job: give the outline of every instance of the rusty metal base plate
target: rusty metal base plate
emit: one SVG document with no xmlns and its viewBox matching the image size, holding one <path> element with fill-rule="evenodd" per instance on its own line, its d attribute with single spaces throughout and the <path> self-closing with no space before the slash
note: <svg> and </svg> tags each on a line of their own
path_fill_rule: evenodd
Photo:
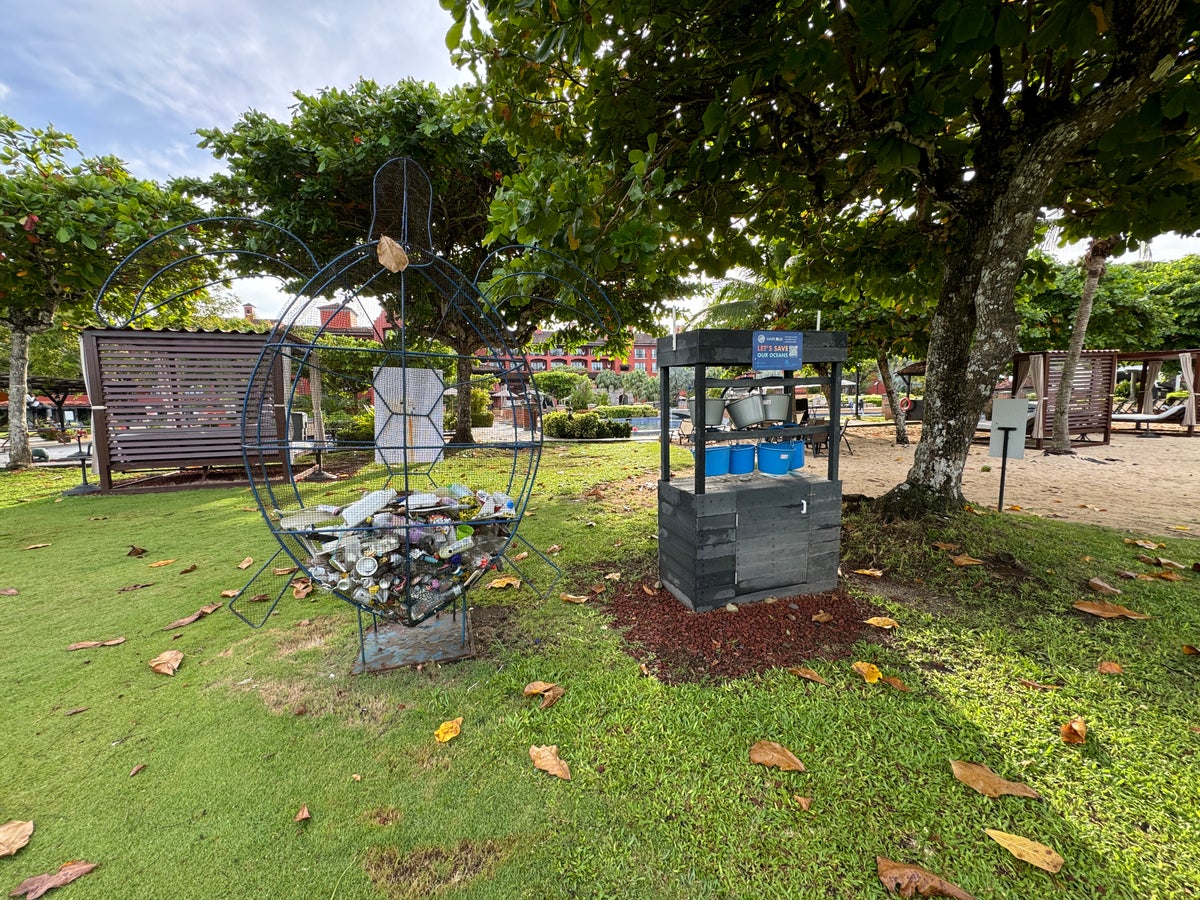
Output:
<svg viewBox="0 0 1200 900">
<path fill-rule="evenodd" d="M 460 610 L 456 616 L 447 610 L 415 626 L 407 626 L 391 623 L 380 622 L 362 631 L 362 646 L 350 674 L 375 673 L 432 662 L 447 662 L 468 658 L 474 656 L 469 623 L 469 612 Z"/>
</svg>

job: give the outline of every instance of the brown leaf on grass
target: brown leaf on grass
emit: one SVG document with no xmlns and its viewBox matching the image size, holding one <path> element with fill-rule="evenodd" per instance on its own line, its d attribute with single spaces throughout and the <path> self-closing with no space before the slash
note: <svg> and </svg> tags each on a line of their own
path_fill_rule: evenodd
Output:
<svg viewBox="0 0 1200 900">
<path fill-rule="evenodd" d="M 1101 661 L 1097 667 L 1097 671 L 1102 674 L 1121 674 L 1125 671 L 1118 663 L 1110 661 Z"/>
<path fill-rule="evenodd" d="M 268 602 L 271 598 L 270 594 L 266 593 L 260 593 L 252 596 L 247 599 L 247 602 L 253 603 Z"/>
<path fill-rule="evenodd" d="M 960 567 L 974 565 L 983 565 L 985 561 L 974 558 L 965 553 L 957 555 L 952 555 L 950 558 L 954 565 Z"/>
<path fill-rule="evenodd" d="M 89 707 L 79 707 L 68 710 L 64 714 L 65 717 L 73 716 L 88 711 Z"/>
<path fill-rule="evenodd" d="M 750 748 L 749 755 L 750 762 L 768 767 L 778 768 L 784 771 L 790 771 L 807 772 L 806 766 L 789 750 L 777 742 L 766 740 L 759 740 Z"/>
<path fill-rule="evenodd" d="M 794 795 L 794 799 L 801 807 L 806 812 L 810 810 L 813 798 L 805 796 Z"/>
<path fill-rule="evenodd" d="M 959 545 L 954 543 L 938 542 L 934 542 L 932 546 L 939 549 L 953 553 L 961 549 Z"/>
<path fill-rule="evenodd" d="M 553 545 L 546 549 L 547 554 L 553 555 L 561 552 L 563 548 L 559 545 Z"/>
<path fill-rule="evenodd" d="M 1184 655 L 1195 655 L 1200 654 L 1200 650 L 1198 650 L 1195 646 L 1191 645 L 1183 645 L 1183 648 L 1182 648 Z"/>
<path fill-rule="evenodd" d="M 899 623 L 892 618 L 875 616 L 863 621 L 867 624 L 883 629 L 899 628 Z"/>
<path fill-rule="evenodd" d="M 1156 564 L 1165 568 L 1181 570 L 1188 568 L 1184 565 L 1164 557 L 1156 557 L 1155 560 Z"/>
<path fill-rule="evenodd" d="M 919 866 L 896 862 L 883 856 L 876 856 L 878 878 L 888 891 L 899 894 L 902 898 L 923 897 L 943 897 L 952 900 L 976 900 L 976 898 L 952 883 Z"/>
<path fill-rule="evenodd" d="M 619 582 L 622 576 L 620 572 L 618 571 L 608 573 L 604 576 L 605 580 Z"/>
<path fill-rule="evenodd" d="M 179 575 L 183 575 L 191 573 L 197 570 L 197 564 L 191 564 L 180 571 Z"/>
<path fill-rule="evenodd" d="M 1200 572 L 1200 562 L 1194 562 L 1191 567 L 1193 571 Z"/>
<path fill-rule="evenodd" d="M 1138 613 L 1125 607 L 1104 601 L 1078 601 L 1073 604 L 1073 608 L 1089 614 L 1105 618 L 1125 617 L 1133 619 L 1151 619 L 1149 615 Z"/>
<path fill-rule="evenodd" d="M 1034 790 L 1023 783 L 1006 780 L 985 765 L 958 760 L 951 760 L 950 765 L 955 778 L 980 793 L 991 798 L 996 798 L 1003 795 L 1040 799 L 1040 795 Z"/>
<path fill-rule="evenodd" d="M 644 594 L 648 596 L 655 596 L 655 590 L 648 585 L 642 584 L 641 588 Z"/>
<path fill-rule="evenodd" d="M 1153 550 L 1165 547 L 1165 544 L 1161 544 L 1150 540 L 1138 540 L 1127 538 L 1123 540 L 1126 545 L 1138 546 L 1146 549 Z"/>
<path fill-rule="evenodd" d="M 811 617 L 811 621 L 815 623 L 824 624 L 828 623 L 834 620 L 834 615 L 821 609 L 819 612 Z"/>
<path fill-rule="evenodd" d="M 64 863 L 57 872 L 40 874 L 26 879 L 9 893 L 9 897 L 19 897 L 24 896 L 29 900 L 36 900 L 52 889 L 63 886 L 87 874 L 96 868 L 99 864 L 78 860 Z"/>
<path fill-rule="evenodd" d="M 1162 580 L 1174 582 L 1182 582 L 1186 578 L 1178 573 L 1179 572 L 1168 570 L 1155 573 L 1155 577 Z"/>
<path fill-rule="evenodd" d="M 910 689 L 899 678 L 892 676 L 882 676 L 881 681 L 897 690 L 904 692 L 910 692 Z"/>
<path fill-rule="evenodd" d="M 128 585 L 118 589 L 118 592 L 130 592 L 152 586 L 155 583 L 136 583 L 134 584 Z"/>
<path fill-rule="evenodd" d="M 302 822 L 311 819 L 311 815 L 306 804 L 304 804 L 297 813 L 294 818 L 294 822 Z"/>
<path fill-rule="evenodd" d="M 606 585 L 601 582 L 591 585 L 588 589 L 590 593 L 597 594 L 603 594 L 606 590 Z"/>
<path fill-rule="evenodd" d="M 1089 588 L 1099 593 L 1111 595 L 1118 595 L 1122 593 L 1119 589 L 1115 588 L 1108 584 L 1098 577 L 1094 577 L 1088 581 Z"/>
<path fill-rule="evenodd" d="M 171 558 L 157 561 L 148 565 L 148 567 L 153 568 L 157 568 L 166 566 L 174 563 L 178 560 Z"/>
<path fill-rule="evenodd" d="M 244 570 L 252 566 L 254 561 L 253 558 L 248 556 L 241 561 L 237 566 L 237 569 Z"/>
<path fill-rule="evenodd" d="M 529 755 L 535 767 L 539 769 L 564 780 L 570 780 L 571 776 L 568 764 L 560 758 L 557 745 L 551 745 L 541 746 L 531 745 L 529 749 Z"/>
<path fill-rule="evenodd" d="M 565 693 L 565 688 L 558 684 L 539 681 L 528 683 L 524 689 L 524 696 L 541 695 L 543 699 L 539 708 L 544 710 L 554 705 Z"/>
<path fill-rule="evenodd" d="M 24 547 L 23 550 L 31 550 L 40 549 L 51 546 L 51 543 L 36 543 Z"/>
<path fill-rule="evenodd" d="M 1134 557 L 1140 562 L 1147 565 L 1158 565 L 1158 558 L 1149 556 L 1144 554 L 1139 554 Z"/>
<path fill-rule="evenodd" d="M 403 271 L 408 267 L 410 260 L 404 248 L 393 239 L 386 235 L 381 235 L 377 247 L 377 256 L 379 264 L 394 274 Z"/>
<path fill-rule="evenodd" d="M 566 593 L 560 594 L 560 599 L 568 603 L 581 604 L 586 602 L 589 598 L 588 596 L 574 595 Z"/>
<path fill-rule="evenodd" d="M 884 574 L 881 569 L 869 568 L 867 569 L 857 569 L 852 571 L 856 574 L 859 574 L 876 578 L 881 578 Z"/>
<path fill-rule="evenodd" d="M 499 577 L 494 579 L 487 584 L 487 589 L 505 589 L 511 587 L 520 587 L 522 583 L 520 577 L 508 575 Z"/>
<path fill-rule="evenodd" d="M 116 646 L 125 642 L 126 638 L 123 636 L 121 637 L 100 641 L 87 641 L 72 643 L 66 650 L 72 651 L 102 647 Z"/>
<path fill-rule="evenodd" d="M 210 614 L 223 606 L 223 603 L 214 603 L 203 606 L 194 613 L 189 616 L 179 619 L 164 627 L 162 630 L 170 630 L 190 624 Z"/>
<path fill-rule="evenodd" d="M 649 667 L 646 663 L 642 662 L 643 663 L 639 663 L 639 671 L 643 677 L 652 677 L 652 672 Z"/>
<path fill-rule="evenodd" d="M 1117 572 L 1118 577 L 1128 580 L 1138 580 L 1153 581 L 1155 576 L 1145 573 L 1135 573 L 1131 571 L 1126 571 L 1122 570 Z"/>
<path fill-rule="evenodd" d="M 134 777 L 139 774 L 146 769 L 147 765 L 143 763 L 139 763 L 132 768 L 129 774 L 129 777 Z"/>
<path fill-rule="evenodd" d="M 868 683 L 873 684 L 881 680 L 882 674 L 878 668 L 874 665 L 863 661 L 859 661 L 852 664 L 852 669 L 863 677 Z"/>
<path fill-rule="evenodd" d="M 829 682 L 812 669 L 805 667 L 791 667 L 786 670 L 789 674 L 822 684 L 829 685 Z"/>
<path fill-rule="evenodd" d="M 241 590 L 235 589 L 229 589 L 221 592 L 220 596 L 224 598 L 235 598 L 239 596 Z"/>
<path fill-rule="evenodd" d="M 273 567 L 272 572 L 273 576 L 285 576 L 293 574 L 298 571 L 299 567 L 292 565 L 294 566 L 280 567 Z"/>
<path fill-rule="evenodd" d="M 523 551 L 510 557 L 511 561 L 518 562 L 526 559 L 529 555 L 528 551 Z"/>
<path fill-rule="evenodd" d="M 0 826 L 0 857 L 9 856 L 14 854 L 27 845 L 34 830 L 34 823 L 30 821 L 24 821 L 12 820 Z"/>
<path fill-rule="evenodd" d="M 438 743 L 446 743 L 458 736 L 461 732 L 461 728 L 464 718 L 460 716 L 455 719 L 442 722 L 436 730 L 434 736 Z"/>
<path fill-rule="evenodd" d="M 148 551 L 144 548 L 139 547 L 135 545 L 130 545 L 130 549 L 126 555 L 129 557 L 139 558 L 145 556 Z"/>
<path fill-rule="evenodd" d="M 1082 717 L 1077 716 L 1060 727 L 1060 734 L 1064 743 L 1073 744 L 1084 744 L 1086 741 L 1087 727 L 1085 722 Z"/>
<path fill-rule="evenodd" d="M 1064 859 L 1050 847 L 1024 837 L 992 829 L 984 829 L 986 834 L 1016 857 L 1048 872 L 1055 874 L 1063 867 Z"/>
<path fill-rule="evenodd" d="M 19 595 L 19 591 L 17 588 L 9 587 L 7 588 L 0 588 L 0 596 L 15 596 Z"/>
<path fill-rule="evenodd" d="M 151 660 L 149 664 L 152 670 L 161 674 L 173 676 L 178 669 L 185 655 L 181 651 L 173 650 L 168 650 Z"/>
</svg>

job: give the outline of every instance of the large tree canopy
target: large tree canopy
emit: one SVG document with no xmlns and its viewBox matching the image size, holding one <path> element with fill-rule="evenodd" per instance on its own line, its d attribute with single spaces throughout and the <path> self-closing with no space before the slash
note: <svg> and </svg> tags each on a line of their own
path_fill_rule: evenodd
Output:
<svg viewBox="0 0 1200 900">
<path fill-rule="evenodd" d="M 198 211 L 178 195 L 131 176 L 114 157 L 83 158 L 73 137 L 54 128 L 28 129 L 0 115 L 0 324 L 9 330 L 11 467 L 29 466 L 32 460 L 23 424 L 30 336 L 47 331 L 65 312 L 68 318 L 88 320 L 97 292 L 116 265 L 147 238 L 173 224 L 196 217 Z M 191 268 L 181 268 L 172 278 L 188 280 L 195 274 Z M 156 268 L 169 260 L 148 256 L 147 263 Z"/>
<path fill-rule="evenodd" d="M 1044 205 L 1064 210 L 1088 233 L 1149 235 L 1197 227 L 1196 140 L 1200 94 L 1193 77 L 1200 4 L 1173 0 L 1034 0 L 1020 4 L 995 0 L 781 0 L 776 2 L 612 0 L 443 0 L 457 20 L 447 39 L 486 77 L 482 90 L 498 123 L 525 141 L 556 149 L 572 141 L 587 143 L 596 157 L 586 177 L 607 183 L 605 215 L 546 206 L 576 199 L 580 175 L 537 184 L 538 196 L 525 198 L 527 229 L 555 227 L 568 243 L 635 221 L 715 274 L 735 263 L 771 269 L 798 258 L 806 272 L 894 304 L 934 297 L 923 432 L 907 482 L 892 497 L 896 509 L 952 505 L 961 500 L 961 472 L 979 414 L 1018 344 L 1014 293 Z M 491 27 L 477 27 L 480 11 Z"/>
</svg>

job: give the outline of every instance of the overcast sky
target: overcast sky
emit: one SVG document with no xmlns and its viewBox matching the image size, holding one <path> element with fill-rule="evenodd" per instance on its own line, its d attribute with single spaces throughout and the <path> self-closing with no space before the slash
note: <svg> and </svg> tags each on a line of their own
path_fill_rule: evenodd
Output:
<svg viewBox="0 0 1200 900">
<path fill-rule="evenodd" d="M 0 110 L 27 128 L 51 124 L 76 136 L 85 155 L 115 154 L 126 161 L 134 175 L 159 180 L 176 175 L 207 175 L 221 165 L 197 146 L 196 128 L 231 127 L 243 112 L 253 108 L 286 120 L 293 91 L 314 92 L 323 87 L 348 88 L 362 76 L 388 85 L 408 76 L 446 88 L 468 79 L 451 65 L 444 40 L 451 18 L 434 0 L 172 0 L 52 0 L 48 3 L 8 0 L 0 18 Z"/>
</svg>

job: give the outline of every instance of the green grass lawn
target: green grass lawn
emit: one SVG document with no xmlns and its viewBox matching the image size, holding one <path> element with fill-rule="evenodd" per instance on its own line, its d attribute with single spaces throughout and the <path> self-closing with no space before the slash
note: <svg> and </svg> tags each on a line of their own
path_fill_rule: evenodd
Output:
<svg viewBox="0 0 1200 900">
<path fill-rule="evenodd" d="M 980 898 L 1188 898 L 1200 896 L 1200 655 L 1185 655 L 1183 645 L 1200 645 L 1200 541 L 1168 538 L 1154 551 L 1128 545 L 1120 533 L 1012 514 L 970 515 L 914 525 L 880 523 L 865 511 L 847 515 L 844 548 L 845 583 L 901 623 L 887 642 L 860 645 L 857 657 L 903 679 L 911 693 L 865 683 L 846 663 L 801 659 L 831 682 L 823 687 L 778 670 L 720 683 L 670 685 L 645 677 L 599 605 L 563 604 L 556 595 L 594 582 L 598 568 L 654 579 L 654 503 L 597 504 L 584 495 L 596 485 L 620 485 L 653 501 L 657 444 L 547 447 L 522 535 L 541 548 L 557 543 L 565 580 L 548 601 L 530 592 L 475 590 L 473 605 L 511 607 L 507 625 L 470 661 L 350 678 L 359 636 L 352 608 L 326 595 L 284 600 L 262 629 L 252 630 L 225 609 L 180 629 L 163 628 L 244 583 L 243 557 L 264 561 L 275 548 L 248 491 L 237 489 L 58 499 L 79 477 L 68 469 L 0 474 L 0 587 L 20 590 L 0 599 L 0 820 L 34 820 L 30 845 L 0 862 L 0 890 L 77 858 L 99 863 L 98 869 L 52 895 L 66 898 L 371 897 L 858 898 L 887 896 L 876 875 L 875 855 L 924 866 Z M 952 778 L 950 759 L 977 761 L 1040 792 L 1042 799 L 986 798 Z M 1056 876 L 1019 861 L 984 835 L 989 827 L 1049 844 L 1066 859 Z M 749 764 L 748 748 L 761 738 L 780 742 L 797 754 L 809 771 L 787 772 Z M 1160 571 L 1135 559 L 1139 552 L 1184 563 L 1183 582 L 1124 580 L 1116 573 Z M 569 783 L 533 769 L 529 746 L 555 744 L 573 772 Z M 1071 610 L 1080 599 L 1116 601 L 1153 618 L 1104 620 Z M 521 692 L 534 679 L 561 683 L 567 694 L 547 711 Z M 147 661 L 171 648 L 185 654 L 173 678 L 151 672 Z M 1059 728 L 1076 715 L 1088 722 L 1086 744 L 1065 744 Z M 956 567 L 934 542 L 955 543 L 985 565 Z M 446 745 L 432 737 L 440 722 L 462 716 L 462 734 Z M 68 652 L 71 642 L 117 638 L 121 645 Z M 1086 588 L 1095 576 L 1123 590 L 1106 598 Z M 1104 660 L 1120 663 L 1123 675 L 1099 674 Z M 882 569 L 879 579 L 849 573 Z"/>
</svg>

